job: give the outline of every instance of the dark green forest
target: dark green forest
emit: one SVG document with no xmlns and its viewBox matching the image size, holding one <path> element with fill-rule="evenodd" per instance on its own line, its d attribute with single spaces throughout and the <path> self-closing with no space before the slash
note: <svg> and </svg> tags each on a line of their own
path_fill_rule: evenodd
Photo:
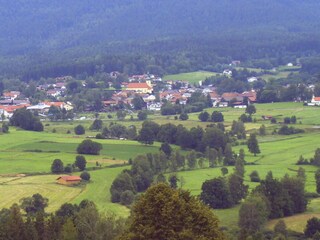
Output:
<svg viewBox="0 0 320 240">
<path fill-rule="evenodd" d="M 233 60 L 240 60 L 249 67 L 259 67 L 267 69 L 304 57 L 317 56 L 320 51 L 319 33 L 317 23 L 320 19 L 319 1 L 311 0 L 304 1 L 286 0 L 244 0 L 236 1 L 230 0 L 204 1 L 189 0 L 165 1 L 127 0 L 111 0 L 107 1 L 99 0 L 93 2 L 84 0 L 54 1 L 34 0 L 26 1 L 19 0 L 15 1 L 1 1 L 0 10 L 0 67 L 1 75 L 18 76 L 25 80 L 68 75 L 86 74 L 91 75 L 95 72 L 95 65 L 105 65 L 105 71 L 119 71 L 129 73 L 142 73 L 151 70 L 157 74 L 174 73 L 198 70 L 218 70 L 221 64 L 226 64 Z"/>
</svg>

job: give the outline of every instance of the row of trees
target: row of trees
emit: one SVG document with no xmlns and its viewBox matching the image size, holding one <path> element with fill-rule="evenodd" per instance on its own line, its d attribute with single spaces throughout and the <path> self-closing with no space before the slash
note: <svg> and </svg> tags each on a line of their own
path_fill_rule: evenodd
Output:
<svg viewBox="0 0 320 240">
<path fill-rule="evenodd" d="M 122 219 L 116 218 L 112 215 L 106 216 L 99 213 L 94 203 L 84 199 L 79 205 L 67 203 L 62 205 L 55 213 L 49 214 L 45 212 L 45 209 L 48 205 L 48 199 L 38 194 L 34 194 L 33 196 L 22 199 L 20 205 L 14 204 L 8 209 L 5 208 L 0 211 L 0 235 L 2 239 L 22 240 L 39 239 L 45 239 L 49 240 L 64 239 L 74 240 L 79 239 L 113 239 L 123 233 L 125 228 L 125 221 Z"/>
<path fill-rule="evenodd" d="M 66 166 L 64 166 L 63 162 L 59 159 L 55 159 L 52 163 L 51 168 L 51 172 L 57 174 L 65 172 L 69 173 L 73 171 L 76 167 L 77 168 L 81 171 L 83 171 L 85 170 L 87 161 L 86 160 L 84 156 L 80 155 L 77 155 L 75 161 L 73 164 L 69 164 Z"/>
</svg>

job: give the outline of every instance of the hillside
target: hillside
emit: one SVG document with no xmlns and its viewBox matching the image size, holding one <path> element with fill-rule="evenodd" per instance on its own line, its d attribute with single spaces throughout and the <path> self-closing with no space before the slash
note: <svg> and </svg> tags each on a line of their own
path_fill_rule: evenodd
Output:
<svg viewBox="0 0 320 240">
<path fill-rule="evenodd" d="M 215 54 L 220 56 L 245 60 L 245 58 L 260 58 L 266 55 L 276 57 L 285 51 L 308 55 L 319 52 L 318 34 L 315 30 L 320 19 L 320 10 L 318 1 L 314 0 L 301 1 L 289 0 L 218 0 L 214 1 L 210 0 L 197 1 L 193 0 L 162 1 L 132 0 L 111 0 L 107 1 L 99 0 L 92 2 L 87 0 L 49 1 L 42 0 L 18 1 L 2 1 L 0 7 L 0 54 L 1 72 L 9 72 L 13 73 L 29 71 L 36 68 L 42 69 L 48 66 L 83 64 L 101 64 L 101 57 L 115 55 L 168 53 L 177 52 L 196 51 L 202 57 L 206 53 Z M 194 69 L 179 69 L 179 71 L 200 70 L 209 63 L 219 63 L 224 62 L 209 55 L 205 63 Z M 59 74 L 72 74 L 69 70 Z M 57 75 L 44 73 L 44 76 Z M 156 63 L 164 68 L 164 64 Z M 103 64 L 107 65 L 103 59 Z M 174 70 L 168 72 L 178 72 Z"/>
</svg>

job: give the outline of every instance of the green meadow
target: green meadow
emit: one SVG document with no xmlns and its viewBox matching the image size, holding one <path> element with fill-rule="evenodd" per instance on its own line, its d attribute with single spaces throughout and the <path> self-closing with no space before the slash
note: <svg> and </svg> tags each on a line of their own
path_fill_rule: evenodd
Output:
<svg viewBox="0 0 320 240">
<path fill-rule="evenodd" d="M 198 84 L 200 80 L 201 81 L 202 81 L 209 77 L 217 75 L 219 73 L 204 71 L 197 71 L 195 72 L 183 73 L 171 75 L 167 75 L 162 79 L 167 80 L 172 80 L 176 81 L 178 80 L 183 81 L 187 81 L 191 83 L 195 83 Z"/>
<path fill-rule="evenodd" d="M 76 149 L 79 143 L 89 136 L 94 136 L 98 133 L 88 130 L 93 120 L 70 122 L 45 122 L 45 131 L 40 133 L 19 130 L 11 127 L 10 133 L 0 135 L 0 189 L 3 193 L 0 197 L 0 207 L 9 207 L 12 203 L 17 202 L 22 198 L 38 192 L 49 199 L 48 212 L 54 211 L 62 204 L 66 202 L 77 203 L 84 199 L 94 200 L 100 211 L 107 213 L 111 212 L 123 217 L 129 216 L 129 209 L 118 204 L 111 203 L 109 190 L 113 180 L 122 170 L 130 167 L 123 164 L 140 154 L 159 151 L 160 143 L 149 146 L 143 145 L 135 141 L 123 140 L 96 140 L 104 146 L 101 154 L 96 156 L 86 155 L 87 163 L 91 176 L 91 181 L 87 184 L 73 187 L 58 185 L 55 180 L 59 175 L 49 174 L 52 161 L 57 158 L 61 159 L 65 165 L 73 163 L 77 154 Z M 280 178 L 286 174 L 295 175 L 299 166 L 295 165 L 300 155 L 309 158 L 313 156 L 315 149 L 319 147 L 320 121 L 320 108 L 303 106 L 302 103 L 274 103 L 270 104 L 256 104 L 257 113 L 253 115 L 255 122 L 245 124 L 248 133 L 257 131 L 262 124 L 266 125 L 267 135 L 258 137 L 261 153 L 256 156 L 249 153 L 245 144 L 232 147 L 237 153 L 242 147 L 245 151 L 246 161 L 255 165 L 246 165 L 245 181 L 252 190 L 257 184 L 249 181 L 249 174 L 254 170 L 258 171 L 261 178 L 265 177 L 268 171 L 272 171 L 275 177 Z M 182 188 L 188 190 L 194 195 L 199 195 L 201 191 L 201 186 L 204 181 L 221 175 L 221 168 L 211 168 L 197 169 L 190 171 L 182 171 L 177 174 L 185 180 L 181 184 Z M 286 117 L 297 116 L 297 123 L 293 127 L 305 129 L 305 133 L 286 136 L 272 134 L 274 130 L 280 128 L 281 124 L 271 124 L 269 120 L 262 120 L 263 115 L 274 116 L 279 123 Z M 203 123 L 198 120 L 199 113 L 192 113 L 187 121 L 175 120 L 173 116 L 162 116 L 158 114 L 150 115 L 148 118 L 160 124 L 170 123 L 181 124 L 188 128 L 199 126 L 204 127 L 210 123 Z M 315 198 L 309 205 L 306 213 L 284 219 L 290 229 L 295 229 L 297 224 L 306 222 L 309 216 L 320 214 L 317 204 L 320 200 Z M 213 210 L 219 218 L 222 225 L 231 228 L 237 224 L 239 206 L 225 210 Z M 244 111 L 243 109 L 221 108 L 216 109 L 210 108 L 207 112 L 221 111 L 224 116 L 226 129 L 230 129 L 233 120 L 237 120 Z M 315 186 L 314 173 L 317 167 L 309 166 L 302 166 L 306 171 L 307 176 L 306 187 L 306 192 L 315 192 Z M 118 121 L 126 126 L 135 125 L 139 130 L 142 122 L 137 120 L 135 115 L 132 122 L 128 116 L 124 121 Z M 72 129 L 79 124 L 83 124 L 87 130 L 85 135 L 75 136 Z M 116 119 L 108 120 L 105 114 L 99 114 L 105 126 Z M 275 224 L 272 220 L 267 226 L 271 228 Z M 96 166 L 96 162 L 102 165 L 101 169 Z M 228 167 L 230 174 L 234 167 Z M 71 134 L 66 134 L 67 130 L 71 130 Z M 80 175 L 76 171 L 74 175 Z"/>
</svg>

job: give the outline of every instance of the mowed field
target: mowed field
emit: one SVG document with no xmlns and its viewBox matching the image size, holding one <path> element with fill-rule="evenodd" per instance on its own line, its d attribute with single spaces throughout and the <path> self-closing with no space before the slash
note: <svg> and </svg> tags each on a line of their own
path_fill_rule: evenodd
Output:
<svg viewBox="0 0 320 240">
<path fill-rule="evenodd" d="M 121 140 L 94 140 L 103 144 L 103 149 L 100 156 L 86 156 L 90 169 L 94 168 L 97 160 L 104 168 L 90 171 L 92 181 L 90 183 L 76 187 L 69 187 L 56 184 L 57 175 L 49 175 L 51 163 L 54 159 L 59 158 L 66 164 L 74 162 L 76 154 L 76 147 L 87 136 L 94 136 L 97 132 L 87 131 L 84 136 L 76 136 L 72 134 L 66 134 L 67 129 L 72 130 L 77 124 L 81 123 L 88 129 L 93 120 L 62 122 L 49 123 L 42 133 L 22 131 L 11 127 L 9 134 L 0 135 L 0 189 L 3 193 L 0 198 L 0 207 L 9 207 L 12 203 L 17 202 L 22 198 L 38 192 L 49 199 L 48 211 L 54 211 L 62 204 L 66 202 L 77 203 L 84 199 L 89 199 L 94 201 L 102 212 L 111 212 L 124 217 L 129 216 L 129 209 L 120 205 L 111 203 L 109 190 L 113 180 L 121 171 L 130 166 L 108 167 L 115 164 L 120 165 L 140 154 L 159 151 L 160 143 L 156 143 L 151 146 L 145 146 L 135 141 Z M 246 166 L 245 180 L 252 190 L 257 184 L 249 182 L 249 175 L 253 170 L 257 170 L 261 178 L 265 177 L 268 171 L 272 171 L 275 177 L 280 178 L 285 174 L 295 175 L 299 166 L 295 165 L 300 155 L 308 158 L 312 157 L 316 148 L 320 147 L 319 141 L 320 137 L 320 108 L 303 106 L 302 103 L 275 103 L 271 104 L 256 104 L 257 113 L 252 117 L 256 119 L 256 123 L 245 123 L 248 133 L 257 131 L 263 123 L 267 129 L 267 136 L 258 137 L 261 153 L 255 157 L 247 151 L 246 145 L 232 147 L 236 153 L 242 148 L 246 151 L 246 162 L 252 162 L 256 164 Z M 221 175 L 221 168 L 207 168 L 181 172 L 177 174 L 185 180 L 182 188 L 189 190 L 194 195 L 199 195 L 201 191 L 201 186 L 204 181 Z M 275 129 L 280 128 L 281 124 L 271 124 L 270 121 L 262 120 L 263 115 L 273 116 L 279 121 L 283 121 L 284 117 L 295 115 L 298 120 L 294 127 L 306 129 L 306 133 L 287 136 L 274 135 L 270 133 Z M 207 123 L 203 123 L 198 120 L 198 113 L 189 114 L 189 120 L 185 121 L 175 120 L 173 116 L 150 115 L 149 118 L 160 124 L 170 123 L 183 125 L 189 128 L 199 126 L 206 127 Z M 284 219 L 290 229 L 294 229 L 297 224 L 304 224 L 309 215 L 320 214 L 317 204 L 320 200 L 316 199 L 310 203 L 307 213 Z M 214 211 L 219 218 L 223 226 L 232 227 L 237 225 L 239 205 L 231 209 Z M 229 130 L 233 120 L 237 120 L 244 110 L 228 108 L 216 109 L 206 109 L 210 113 L 216 110 L 223 112 L 226 126 Z M 306 188 L 307 192 L 315 192 L 315 186 L 314 173 L 317 169 L 312 166 L 302 166 L 306 171 L 307 177 Z M 126 120 L 119 122 L 127 126 L 134 125 L 139 129 L 142 122 Z M 25 176 L 17 175 L 21 173 L 32 174 L 42 173 L 46 175 Z M 101 113 L 104 124 L 108 125 L 113 119 L 109 120 Z M 57 130 L 56 134 L 51 132 L 53 128 Z M 229 167 L 229 173 L 233 171 L 233 167 Z M 268 227 L 272 226 L 273 222 L 269 222 Z M 80 175 L 77 171 L 74 175 Z"/>
<path fill-rule="evenodd" d="M 202 81 L 209 77 L 217 75 L 219 73 L 204 71 L 196 71 L 198 72 L 180 73 L 181 74 L 168 75 L 164 76 L 163 80 L 174 80 L 187 81 L 191 83 L 195 83 L 198 84 L 200 80 L 201 81 Z"/>
</svg>

